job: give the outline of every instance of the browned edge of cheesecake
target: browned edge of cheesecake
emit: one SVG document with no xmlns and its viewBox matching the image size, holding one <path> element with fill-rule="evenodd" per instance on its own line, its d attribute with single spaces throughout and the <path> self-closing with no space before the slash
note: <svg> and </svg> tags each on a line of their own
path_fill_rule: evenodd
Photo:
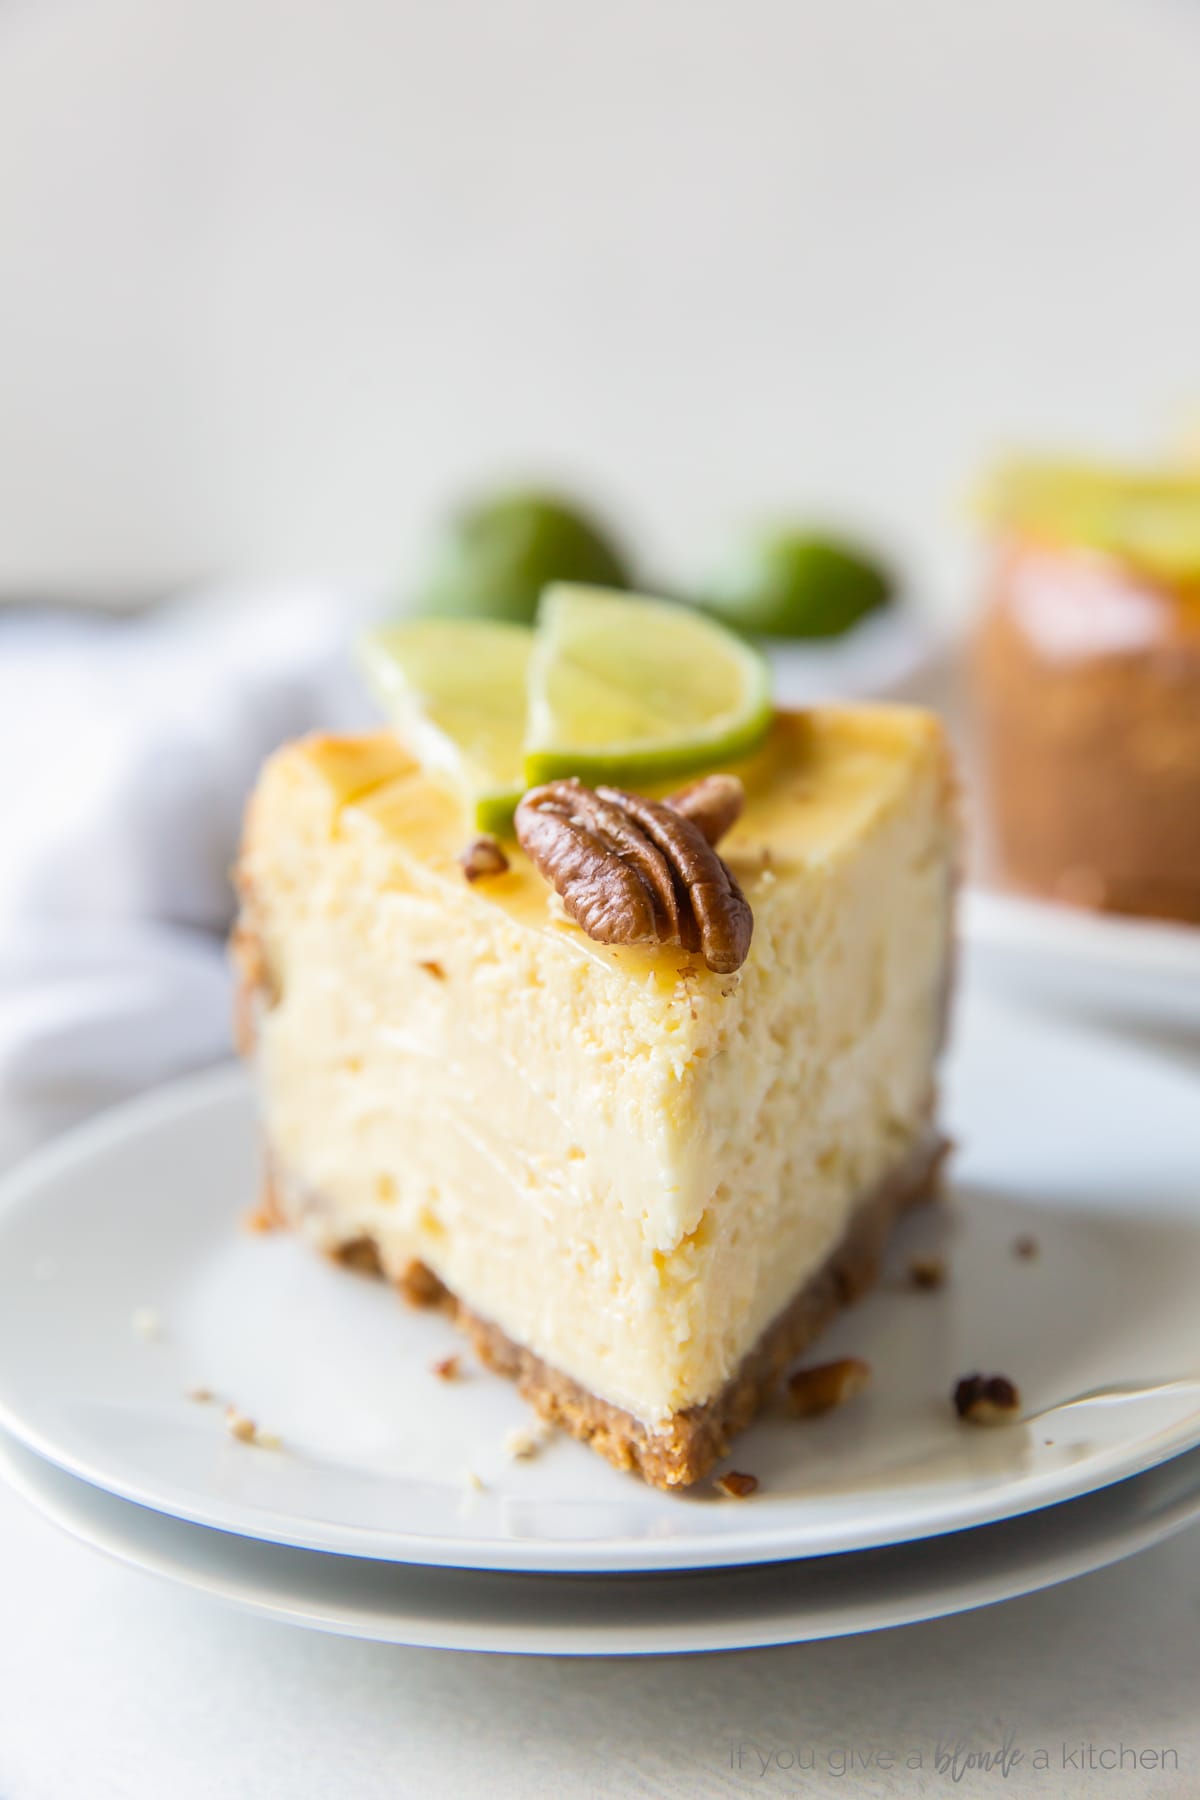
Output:
<svg viewBox="0 0 1200 1800">
<path fill-rule="evenodd" d="M 512 1380 L 541 1417 L 589 1445 L 619 1469 L 637 1471 L 650 1485 L 667 1490 L 689 1486 L 702 1479 L 727 1452 L 732 1437 L 752 1423 L 786 1372 L 842 1307 L 850 1305 L 874 1285 L 891 1228 L 903 1211 L 932 1197 L 948 1145 L 932 1132 L 858 1204 L 847 1231 L 830 1256 L 768 1328 L 731 1379 L 711 1400 L 677 1413 L 659 1426 L 648 1426 L 627 1411 L 596 1396 L 463 1304 L 420 1262 L 411 1263 L 395 1285 L 412 1304 L 441 1309 L 463 1330 L 483 1364 Z M 273 1221 L 288 1225 L 291 1211 L 321 1210 L 320 1195 L 295 1195 L 285 1175 L 270 1166 L 269 1152 L 262 1208 Z M 362 1272 L 381 1273 L 381 1261 L 372 1238 L 359 1236 L 335 1249 L 335 1258 Z"/>
</svg>

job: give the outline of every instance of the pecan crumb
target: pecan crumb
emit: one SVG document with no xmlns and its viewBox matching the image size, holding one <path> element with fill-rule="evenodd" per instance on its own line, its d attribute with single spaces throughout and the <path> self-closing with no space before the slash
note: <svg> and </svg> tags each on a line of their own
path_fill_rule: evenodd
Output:
<svg viewBox="0 0 1200 1800">
<path fill-rule="evenodd" d="M 576 780 L 559 780 L 528 791 L 516 809 L 515 828 L 522 849 L 555 890 L 569 919 L 602 944 L 677 944 L 690 953 L 700 952 L 710 971 L 730 974 L 746 962 L 754 924 L 751 909 L 736 880 L 697 825 L 670 805 L 612 787 L 588 789 Z"/>
<path fill-rule="evenodd" d="M 243 1228 L 253 1234 L 264 1234 L 274 1231 L 277 1227 L 277 1219 L 270 1207 L 261 1204 L 243 1214 Z"/>
<path fill-rule="evenodd" d="M 729 1471 L 716 1479 L 715 1485 L 722 1493 L 731 1498 L 740 1499 L 751 1496 L 758 1490 L 759 1484 L 758 1478 L 752 1474 L 735 1471 Z"/>
<path fill-rule="evenodd" d="M 839 1406 L 865 1391 L 871 1380 L 871 1367 L 864 1359 L 853 1357 L 845 1357 L 825 1364 L 799 1370 L 789 1377 L 786 1385 L 791 1408 L 800 1417 L 818 1416 Z"/>
<path fill-rule="evenodd" d="M 911 1286 L 923 1290 L 933 1290 L 942 1287 L 946 1281 L 947 1271 L 945 1261 L 939 1255 L 914 1256 L 909 1263 L 909 1277 Z"/>
<path fill-rule="evenodd" d="M 710 846 L 715 846 L 741 815 L 744 804 L 744 788 L 739 778 L 728 774 L 710 774 L 702 777 L 668 798 L 666 803 L 670 808 L 696 825 Z"/>
<path fill-rule="evenodd" d="M 974 1425 L 990 1426 L 1010 1423 L 1019 1415 L 1020 1399 L 1018 1390 L 1011 1380 L 1003 1375 L 984 1376 L 978 1372 L 958 1380 L 953 1395 L 953 1404 L 959 1419 Z"/>
<path fill-rule="evenodd" d="M 1032 1234 L 1023 1234 L 1015 1239 L 1012 1246 L 1013 1254 L 1017 1257 L 1024 1260 L 1031 1260 L 1036 1259 L 1040 1252 L 1040 1247 L 1037 1239 Z"/>
<path fill-rule="evenodd" d="M 418 961 L 417 966 L 433 978 L 439 981 L 446 981 L 446 972 L 443 966 L 439 961 L 432 959 Z"/>
<path fill-rule="evenodd" d="M 508 858 L 498 841 L 490 835 L 480 835 L 461 854 L 459 860 L 467 881 L 473 883 L 480 879 L 501 874 L 509 869 Z"/>
<path fill-rule="evenodd" d="M 204 1386 L 195 1386 L 187 1391 L 186 1398 L 191 1402 L 198 1404 L 210 1404 L 215 1400 L 216 1396 L 212 1390 Z"/>
<path fill-rule="evenodd" d="M 452 1382 L 461 1378 L 461 1360 L 458 1354 L 450 1354 L 434 1362 L 431 1367 L 431 1372 L 442 1381 Z"/>
</svg>

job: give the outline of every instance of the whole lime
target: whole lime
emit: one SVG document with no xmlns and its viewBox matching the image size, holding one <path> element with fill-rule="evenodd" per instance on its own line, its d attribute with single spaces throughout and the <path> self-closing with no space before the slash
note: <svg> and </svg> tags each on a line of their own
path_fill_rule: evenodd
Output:
<svg viewBox="0 0 1200 1800">
<path fill-rule="evenodd" d="M 558 495 L 537 491 L 508 491 L 479 499 L 464 506 L 449 520 L 433 546 L 426 576 L 414 595 L 417 611 L 435 616 L 485 618 L 523 623 L 532 622 L 543 587 L 554 581 L 564 580 L 608 587 L 628 587 L 630 577 L 625 558 L 608 531 L 576 503 Z"/>
<path fill-rule="evenodd" d="M 800 639 L 820 639 L 841 636 L 865 616 L 887 604 L 895 592 L 894 578 L 884 565 L 860 547 L 832 535 L 782 526 L 760 529 L 740 539 L 700 596 L 701 603 L 727 624 L 748 634 Z"/>
</svg>

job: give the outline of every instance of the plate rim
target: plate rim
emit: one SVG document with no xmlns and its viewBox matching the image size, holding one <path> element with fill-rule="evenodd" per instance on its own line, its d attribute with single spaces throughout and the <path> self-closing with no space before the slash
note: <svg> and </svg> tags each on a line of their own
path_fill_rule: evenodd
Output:
<svg viewBox="0 0 1200 1800">
<path fill-rule="evenodd" d="M 576 1614 L 568 1627 L 530 1625 L 527 1617 L 512 1627 L 473 1617 L 471 1628 L 431 1629 L 414 1625 L 411 1614 L 382 1610 L 372 1625 L 308 1593 L 269 1597 L 249 1576 L 199 1567 L 200 1559 L 241 1552 L 316 1563 L 337 1582 L 343 1563 L 371 1567 L 371 1559 L 328 1557 L 322 1553 L 231 1534 L 154 1511 L 93 1486 L 0 1431 L 0 1479 L 34 1512 L 74 1540 L 123 1566 L 269 1621 L 363 1641 L 492 1654 L 603 1656 L 706 1654 L 820 1641 L 947 1618 L 1046 1590 L 1113 1565 L 1166 1541 L 1200 1519 L 1200 1450 L 1046 1511 L 1053 1525 L 1101 1514 L 1067 1556 L 1045 1546 L 1046 1531 L 1033 1528 L 1028 1514 L 985 1526 L 868 1552 L 853 1552 L 823 1561 L 825 1579 L 840 1573 L 835 1564 L 871 1563 L 870 1582 L 878 1581 L 879 1557 L 914 1564 L 910 1582 L 919 1599 L 889 1599 L 875 1616 L 860 1595 L 851 1596 L 839 1615 L 837 1590 L 806 1617 L 802 1584 L 785 1620 L 725 1626 L 714 1641 L 701 1622 L 668 1628 L 662 1607 L 653 1607 L 654 1623 L 614 1643 L 612 1626 L 581 1625 Z M 1190 1459 L 1194 1466 L 1185 1492 L 1168 1493 L 1128 1521 L 1110 1517 L 1125 1501 L 1155 1494 L 1168 1468 Z M 514 1584 L 534 1599 L 546 1589 L 533 1575 L 428 1568 L 416 1570 L 428 1586 L 430 1577 L 475 1575 Z M 683 1570 L 663 1578 L 714 1592 L 729 1570 Z M 983 1571 L 974 1576 L 923 1571 L 920 1565 L 948 1558 Z M 169 1548 L 149 1550 L 136 1529 L 150 1521 L 160 1541 L 166 1528 Z M 998 1573 L 994 1549 L 1014 1536 L 1026 1538 L 1027 1552 L 1009 1550 Z M 752 1579 L 774 1578 L 780 1567 L 759 1565 L 739 1571 Z M 407 1567 L 389 1562 L 381 1570 L 384 1581 L 402 1581 Z M 45 1491 L 54 1479 L 67 1484 L 68 1502 Z M 803 1560 L 783 1565 L 811 1582 L 811 1571 Z M 96 1529 L 96 1505 L 119 1524 Z M 562 1575 L 553 1579 L 586 1587 L 589 1577 Z M 622 1612 L 621 1630 L 630 1630 L 630 1614 Z"/>
<path fill-rule="evenodd" d="M 829 1528 L 800 1546 L 778 1521 L 726 1537 L 695 1531 L 668 1538 L 614 1537 L 578 1540 L 457 1536 L 453 1538 L 326 1521 L 274 1509 L 244 1507 L 174 1485 L 114 1474 L 83 1449 L 58 1442 L 11 1402 L 0 1386 L 0 1427 L 37 1455 L 84 1482 L 127 1501 L 198 1526 L 296 1548 L 423 1566 L 532 1574 L 678 1572 L 784 1562 L 886 1548 L 995 1524 L 1078 1499 L 1153 1469 L 1200 1444 L 1200 1404 L 1187 1421 L 1086 1464 L 1071 1464 L 979 1493 L 965 1493 L 925 1511 L 900 1528 L 894 1522 L 849 1532 Z M 98 1154 L 212 1108 L 252 1102 L 252 1076 L 240 1063 L 225 1062 L 164 1084 L 106 1111 L 39 1149 L 0 1178 L 0 1234 L 6 1218 L 35 1196 L 43 1183 L 81 1170 Z M 1094 1045 L 1094 1035 L 1062 1020 L 1034 1022 L 1018 1008 L 981 995 L 977 1003 L 1006 1014 L 1020 1028 L 1046 1030 Z M 1112 1039 L 1104 1048 L 1187 1080 L 1187 1072 L 1142 1044 Z"/>
<path fill-rule="evenodd" d="M 1170 921 L 1094 912 L 1007 888 L 977 878 L 967 883 L 961 896 L 960 931 L 968 945 L 1042 958 L 1069 955 L 1080 967 L 1102 967 L 1106 973 L 1159 980 L 1182 978 L 1200 983 L 1200 927 Z"/>
</svg>

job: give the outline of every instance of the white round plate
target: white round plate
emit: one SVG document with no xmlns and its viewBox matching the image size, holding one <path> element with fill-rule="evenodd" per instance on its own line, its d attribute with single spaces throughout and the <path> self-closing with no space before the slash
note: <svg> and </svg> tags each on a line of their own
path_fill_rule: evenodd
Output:
<svg viewBox="0 0 1200 1800">
<path fill-rule="evenodd" d="M 1200 1038 L 1200 927 L 1100 914 L 985 887 L 967 890 L 961 912 L 962 931 L 980 976 L 1000 991 L 1121 1023 L 1189 1032 Z"/>
<path fill-rule="evenodd" d="M 1012 1598 L 1093 1571 L 1163 1540 L 1200 1515 L 1200 1451 L 1040 1514 L 890 1549 L 730 1570 L 659 1575 L 525 1575 L 425 1568 L 307 1551 L 210 1530 L 121 1500 L 59 1470 L 0 1433 L 0 1472 L 35 1508 L 72 1535 L 123 1562 L 274 1620 L 355 1637 L 428 1648 L 529 1654 L 618 1655 L 720 1651 L 817 1640 L 917 1622 Z"/>
<path fill-rule="evenodd" d="M 53 1146 L 0 1187 L 0 1424 L 40 1454 L 112 1493 L 205 1525 L 327 1551 L 471 1568 L 564 1571 L 701 1568 L 863 1549 L 990 1522 L 1080 1495 L 1200 1443 L 1200 1102 L 1196 1079 L 1147 1052 L 968 999 L 961 1012 L 948 1074 L 948 1122 L 959 1143 L 946 1204 L 908 1222 L 881 1288 L 825 1335 L 821 1356 L 865 1355 L 876 1372 L 869 1396 L 818 1422 L 765 1419 L 737 1442 L 734 1464 L 761 1479 L 753 1501 L 655 1493 L 564 1437 L 527 1462 L 507 1460 L 504 1438 L 530 1416 L 510 1385 L 479 1370 L 455 1384 L 437 1380 L 430 1366 L 456 1344 L 445 1320 L 405 1308 L 387 1287 L 334 1267 L 285 1234 L 251 1235 L 239 1223 L 255 1197 L 257 1155 L 250 1084 L 233 1069 L 162 1091 Z M 1025 1423 L 992 1432 L 959 1425 L 948 1400 L 957 1377 L 976 1369 L 1009 1374 L 1022 1388 Z M 199 1383 L 283 1440 L 275 1450 L 233 1440 L 220 1405 L 187 1398 Z M 902 1278 L 909 1254 L 937 1246 L 951 1273 L 942 1291 L 917 1293 Z M 1024 1261 L 1011 1248 L 1020 1234 L 1035 1234 L 1041 1254 Z M 141 1336 L 145 1308 L 162 1324 L 158 1336 Z"/>
</svg>

